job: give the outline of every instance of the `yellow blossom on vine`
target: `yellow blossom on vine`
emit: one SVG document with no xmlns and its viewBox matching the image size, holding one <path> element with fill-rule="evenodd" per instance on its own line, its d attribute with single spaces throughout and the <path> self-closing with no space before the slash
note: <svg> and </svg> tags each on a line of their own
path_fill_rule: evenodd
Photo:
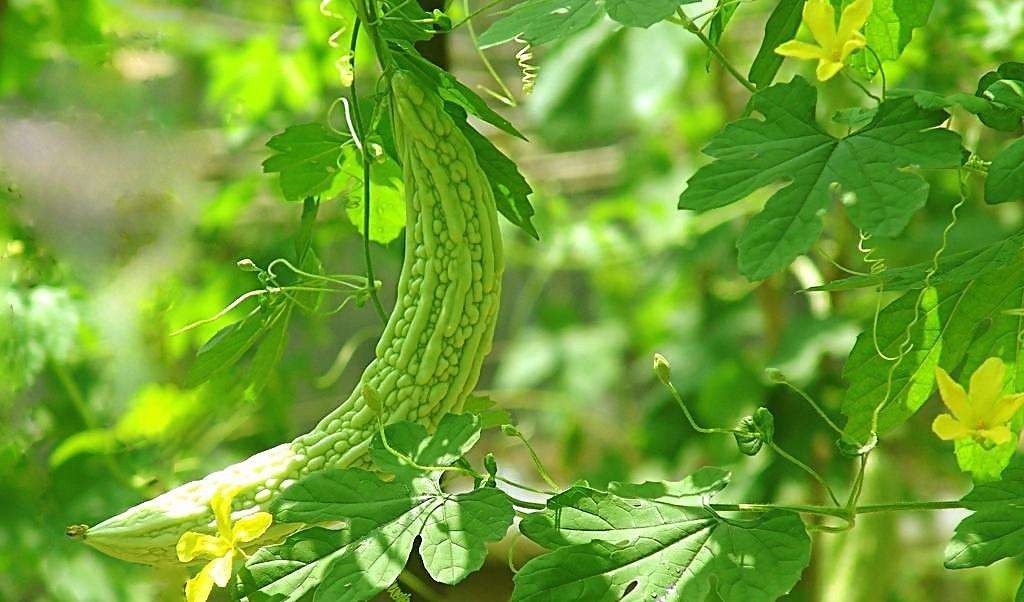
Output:
<svg viewBox="0 0 1024 602">
<path fill-rule="evenodd" d="M 819 81 L 826 81 L 838 73 L 851 53 L 866 46 L 866 37 L 860 32 L 871 13 L 873 5 L 872 0 L 854 0 L 843 9 L 837 29 L 835 22 L 835 12 L 830 0 L 809 0 L 804 4 L 802 16 L 803 23 L 811 33 L 818 45 L 795 40 L 791 40 L 782 44 L 775 49 L 776 53 L 784 56 L 809 60 L 818 59 L 816 74 Z"/>
<path fill-rule="evenodd" d="M 1002 360 L 993 357 L 986 360 L 971 376 L 968 392 L 951 378 L 944 369 L 936 367 L 935 372 L 941 398 L 952 413 L 939 415 L 933 422 L 932 429 L 942 440 L 955 440 L 971 438 L 985 445 L 1009 443 L 1013 435 L 1007 424 L 1024 402 L 1024 394 L 1002 395 L 1005 370 Z"/>
<path fill-rule="evenodd" d="M 185 591 L 186 602 L 205 602 L 210 594 L 214 584 L 220 587 L 226 587 L 231 579 L 236 554 L 246 557 L 239 545 L 255 540 L 265 533 L 272 521 L 272 516 L 266 512 L 259 512 L 239 519 L 232 524 L 231 519 L 232 500 L 237 495 L 239 488 L 231 487 L 218 490 L 213 495 L 210 502 L 216 521 L 218 535 L 212 535 L 190 531 L 183 533 L 178 542 L 176 548 L 178 559 L 185 564 L 199 557 L 211 559 L 196 576 L 187 581 Z"/>
</svg>

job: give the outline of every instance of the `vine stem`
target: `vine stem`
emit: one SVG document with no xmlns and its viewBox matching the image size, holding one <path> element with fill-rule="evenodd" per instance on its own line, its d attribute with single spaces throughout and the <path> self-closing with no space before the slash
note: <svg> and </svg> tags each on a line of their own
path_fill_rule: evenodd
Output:
<svg viewBox="0 0 1024 602">
<path fill-rule="evenodd" d="M 362 144 L 361 155 L 363 178 L 363 248 L 368 290 L 372 304 L 383 324 L 387 324 L 388 316 L 378 296 L 371 255 L 370 246 L 371 169 L 369 155 L 366 147 Z M 351 60 L 353 75 L 350 87 L 350 101 L 353 107 L 356 135 L 361 139 L 365 139 L 362 117 L 357 93 L 356 80 L 356 47 L 361 26 L 361 20 L 357 18 L 354 24 L 350 44 Z"/>
<path fill-rule="evenodd" d="M 890 512 L 915 511 L 933 511 L 964 508 L 959 500 L 940 500 L 937 501 L 896 502 L 880 504 L 866 504 L 849 510 L 828 506 L 742 503 L 730 504 L 709 504 L 710 508 L 716 511 L 731 512 L 766 512 L 776 510 L 788 511 L 803 514 L 807 514 L 840 518 L 849 518 L 857 515 Z"/>
<path fill-rule="evenodd" d="M 418 576 L 408 570 L 404 570 L 399 574 L 398 581 L 410 590 L 428 602 L 437 602 L 442 599 L 431 589 L 429 585 Z"/>
<path fill-rule="evenodd" d="M 738 71 L 725 56 L 715 43 L 710 40 L 707 36 L 685 13 L 681 7 L 676 10 L 677 19 L 672 19 L 672 21 L 682 26 L 688 31 L 697 36 L 700 40 L 719 61 L 735 80 L 746 88 L 751 92 L 756 92 L 756 86 Z"/>
</svg>

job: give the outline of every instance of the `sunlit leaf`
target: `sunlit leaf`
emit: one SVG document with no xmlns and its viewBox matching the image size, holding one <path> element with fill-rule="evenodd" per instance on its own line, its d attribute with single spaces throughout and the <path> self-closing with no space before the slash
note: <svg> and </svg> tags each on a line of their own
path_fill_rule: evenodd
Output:
<svg viewBox="0 0 1024 602">
<path fill-rule="evenodd" d="M 318 123 L 289 126 L 284 132 L 273 136 L 266 145 L 276 153 L 263 162 L 264 173 L 279 173 L 282 192 L 286 201 L 299 202 L 307 197 L 317 195 L 329 189 L 339 171 L 339 162 L 342 152 L 342 145 L 349 139 L 335 133 Z"/>
<path fill-rule="evenodd" d="M 740 271 L 751 280 L 761 279 L 784 267 L 813 244 L 822 230 L 822 215 L 837 198 L 842 198 L 854 224 L 871 235 L 893 236 L 901 232 L 915 211 L 924 205 L 928 194 L 928 182 L 903 168 L 913 165 L 934 168 L 958 166 L 961 159 L 959 135 L 937 127 L 949 116 L 943 111 L 924 111 L 908 98 L 885 101 L 869 125 L 840 140 L 825 132 L 815 121 L 816 90 L 799 76 L 789 83 L 775 85 L 753 95 L 750 108 L 764 119 L 748 118 L 731 123 L 708 144 L 703 151 L 717 160 L 699 169 L 690 179 L 679 201 L 679 208 L 703 211 L 737 202 L 765 186 L 782 183 L 783 187 L 772 195 L 762 212 L 750 220 L 738 242 Z"/>
<path fill-rule="evenodd" d="M 527 0 L 512 7 L 507 13 L 480 36 L 479 43 L 483 49 L 507 42 L 518 36 L 534 45 L 545 44 L 581 31 L 596 21 L 603 13 L 601 5 L 593 0 Z"/>
<path fill-rule="evenodd" d="M 791 590 L 810 560 L 810 540 L 798 515 L 774 510 L 751 520 L 723 520 L 697 505 L 687 507 L 656 501 L 624 498 L 583 487 L 575 487 L 548 500 L 548 509 L 530 515 L 521 522 L 521 532 L 535 542 L 554 551 L 527 562 L 516 575 L 513 601 L 554 600 L 622 600 L 633 601 L 657 599 L 702 600 L 714 589 L 726 602 L 771 601 Z"/>
</svg>

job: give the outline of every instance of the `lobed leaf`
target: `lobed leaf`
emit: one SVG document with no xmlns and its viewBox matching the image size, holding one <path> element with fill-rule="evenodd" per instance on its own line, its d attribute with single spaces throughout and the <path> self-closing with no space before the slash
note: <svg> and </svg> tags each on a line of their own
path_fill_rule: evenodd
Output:
<svg viewBox="0 0 1024 602">
<path fill-rule="evenodd" d="M 427 571 L 437 582 L 456 584 L 481 567 L 487 555 L 486 542 L 503 538 L 515 515 L 511 500 L 500 489 L 484 488 L 454 495 L 437 492 L 422 494 L 406 483 L 381 480 L 376 474 L 357 468 L 328 470 L 311 474 L 285 490 L 270 506 L 276 520 L 282 523 L 302 523 L 313 526 L 294 533 L 281 544 L 260 549 L 246 562 L 247 578 L 242 580 L 238 593 L 251 599 L 300 600 L 313 592 L 313 600 L 368 600 L 391 585 L 404 568 L 417 538 L 421 538 L 420 553 Z M 342 530 L 332 530 L 314 525 L 343 524 Z M 436 455 L 427 444 L 424 455 Z"/>
<path fill-rule="evenodd" d="M 962 520 L 957 526 L 953 537 L 945 550 L 945 567 L 952 569 L 958 569 L 989 565 L 999 560 L 1024 554 L 1024 460 L 1019 457 L 1013 460 L 1003 474 L 1001 481 L 976 485 L 960 502 L 973 513 Z"/>
<path fill-rule="evenodd" d="M 904 169 L 913 165 L 931 168 L 956 167 L 961 161 L 959 135 L 937 127 L 949 117 L 943 110 L 924 111 L 908 97 L 885 101 L 867 126 L 840 140 L 825 132 L 815 121 L 816 90 L 799 76 L 788 83 L 776 85 L 754 94 L 749 109 L 762 114 L 763 120 L 748 118 L 727 125 L 703 150 L 717 160 L 699 169 L 690 179 L 679 201 L 679 208 L 703 211 L 737 202 L 760 189 L 780 182 L 784 186 L 770 197 L 763 211 L 752 218 L 738 241 L 740 271 L 751 280 L 762 279 L 784 267 L 810 247 L 823 229 L 821 217 L 835 197 L 842 199 L 854 224 L 871 235 L 893 236 L 901 232 L 914 212 L 925 204 L 929 185 L 919 176 Z"/>
<path fill-rule="evenodd" d="M 1024 199 L 1024 138 L 1019 138 L 1013 142 L 996 155 L 992 161 L 985 182 L 985 199 L 988 204 L 995 204 Z"/>
<path fill-rule="evenodd" d="M 654 499 L 673 498 L 690 498 L 703 495 L 712 495 L 724 489 L 729 483 L 731 476 L 730 471 L 715 467 L 704 467 L 680 481 L 646 481 L 641 484 L 633 484 L 614 482 L 609 483 L 608 490 L 615 495 L 626 498 Z"/>
<path fill-rule="evenodd" d="M 484 49 L 510 41 L 519 36 L 531 44 L 540 45 L 560 39 L 581 31 L 599 19 L 603 12 L 601 5 L 593 0 L 527 0 L 514 6 L 479 37 L 480 47 Z"/>
<path fill-rule="evenodd" d="M 757 54 L 751 65 L 747 78 L 759 88 L 770 86 L 783 63 L 784 57 L 775 53 L 775 49 L 785 42 L 795 37 L 802 21 L 802 11 L 805 0 L 780 0 L 772 12 L 765 26 L 765 34 Z"/>
<path fill-rule="evenodd" d="M 925 291 L 918 309 L 919 291 L 910 291 L 891 303 L 879 314 L 876 326 L 860 335 L 844 367 L 844 376 L 849 384 L 841 409 L 848 418 L 845 430 L 852 439 L 863 442 L 869 437 L 874 409 L 883 403 L 878 420 L 878 435 L 883 434 L 900 425 L 917 411 L 934 391 L 934 370 L 937 365 L 951 372 L 966 359 L 967 366 L 979 364 L 985 357 L 1000 356 L 1011 366 L 1017 366 L 1016 334 L 1020 327 L 1019 318 L 1003 312 L 1024 306 L 1024 274 L 1021 249 L 1018 245 L 1015 262 L 961 282 L 946 281 Z M 908 336 L 911 346 L 898 364 L 881 357 L 875 349 L 875 339 L 882 353 L 889 357 L 896 357 Z"/>
<path fill-rule="evenodd" d="M 621 24 L 631 27 L 646 28 L 673 15 L 677 8 L 682 5 L 694 2 L 699 0 L 605 0 L 605 8 L 609 17 Z"/>
<path fill-rule="evenodd" d="M 318 123 L 307 123 L 288 127 L 283 132 L 272 137 L 267 143 L 267 147 L 276 152 L 262 163 L 264 173 L 279 173 L 281 189 L 286 201 L 299 202 L 310 196 L 316 196 L 330 188 L 338 172 L 343 144 L 350 138 L 335 133 Z"/>
<path fill-rule="evenodd" d="M 801 519 L 791 512 L 771 511 L 751 521 L 723 520 L 700 506 L 686 507 L 649 500 L 628 500 L 612 494 L 581 487 L 575 487 L 549 500 L 547 510 L 530 515 L 521 522 L 521 532 L 532 540 L 555 551 L 527 562 L 515 577 L 514 601 L 549 600 L 599 600 L 704 599 L 713 589 L 727 602 L 774 600 L 792 589 L 809 561 L 810 541 Z"/>
</svg>

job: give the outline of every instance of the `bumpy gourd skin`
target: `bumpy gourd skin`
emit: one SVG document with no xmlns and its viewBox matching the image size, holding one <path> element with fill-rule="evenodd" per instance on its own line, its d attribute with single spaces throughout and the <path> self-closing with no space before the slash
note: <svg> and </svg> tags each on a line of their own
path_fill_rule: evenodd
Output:
<svg viewBox="0 0 1024 602">
<path fill-rule="evenodd" d="M 404 170 L 407 213 L 405 259 L 398 286 L 398 300 L 376 349 L 376 358 L 366 368 L 352 395 L 308 433 L 201 479 L 183 485 L 86 530 L 80 527 L 68 531 L 99 550 L 121 559 L 155 565 L 178 563 L 174 548 L 182 533 L 189 530 L 211 531 L 213 517 L 208 503 L 215 490 L 225 486 L 243 487 L 233 502 L 234 519 L 267 507 L 271 500 L 300 477 L 320 469 L 368 465 L 367 447 L 377 427 L 374 412 L 361 397 L 365 384 L 377 391 L 386 421 L 415 420 L 431 429 L 445 412 L 458 411 L 476 384 L 484 357 L 489 352 L 498 310 L 503 260 L 493 193 L 469 143 L 433 93 L 422 90 L 410 76 L 399 71 L 391 75 L 393 121 Z M 258 546 L 279 539 L 296 526 L 274 525 Z"/>
</svg>

